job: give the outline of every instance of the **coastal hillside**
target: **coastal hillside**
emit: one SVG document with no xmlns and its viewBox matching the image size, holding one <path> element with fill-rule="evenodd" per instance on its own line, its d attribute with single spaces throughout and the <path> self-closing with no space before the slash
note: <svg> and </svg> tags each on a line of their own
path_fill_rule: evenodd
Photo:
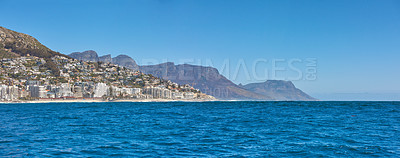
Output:
<svg viewBox="0 0 400 158">
<path fill-rule="evenodd" d="M 129 57 L 121 55 L 113 59 L 118 64 L 114 64 L 109 62 L 98 62 L 100 59 L 94 51 L 76 52 L 71 54 L 72 57 L 53 51 L 43 45 L 36 39 L 28 35 L 0 27 L 0 52 L 1 57 L 0 64 L 0 102 L 16 102 L 42 100 L 59 100 L 96 99 L 100 101 L 115 100 L 147 100 L 151 99 L 184 100 L 214 100 L 215 98 L 205 94 L 194 88 L 189 85 L 182 85 L 147 74 L 138 71 L 129 65 L 136 65 L 135 61 Z M 101 60 L 108 60 L 106 57 Z"/>
<path fill-rule="evenodd" d="M 235 84 L 220 74 L 217 69 L 210 67 L 206 67 L 186 64 L 180 65 L 176 65 L 170 62 L 165 63 L 156 65 L 138 66 L 135 61 L 130 57 L 126 55 L 118 55 L 117 57 L 111 58 L 111 55 L 98 56 L 96 52 L 92 50 L 81 52 L 75 52 L 68 55 L 71 57 L 83 61 L 88 61 L 95 62 L 100 61 L 106 63 L 111 63 L 115 64 L 134 70 L 139 70 L 144 73 L 149 74 L 168 80 L 170 80 L 179 84 L 187 84 L 191 85 L 205 93 L 211 95 L 220 99 L 245 100 L 273 100 L 273 98 L 271 97 L 255 93 L 247 90 Z"/>
<path fill-rule="evenodd" d="M 61 56 L 69 58 L 65 55 L 54 51 L 48 48 L 42 44 L 36 39 L 29 35 L 10 30 L 0 26 L 0 58 L 14 58 L 22 56 L 33 56 L 46 59 L 45 67 L 53 72 L 57 77 L 59 74 L 59 70 L 51 60 L 51 58 L 57 56 Z"/>
<path fill-rule="evenodd" d="M 295 87 L 295 86 L 291 81 L 273 80 L 267 80 L 267 81 L 260 83 L 252 83 L 242 86 L 245 89 L 255 93 L 261 94 L 265 96 L 269 96 L 277 100 L 298 101 L 313 101 L 318 100 L 310 96 L 299 89 Z"/>
<path fill-rule="evenodd" d="M 51 59 L 61 71 L 60 76 L 55 77 L 53 73 L 43 67 L 46 61 L 42 58 L 31 56 L 25 56 L 21 57 L 0 59 L 1 68 L 0 66 L 0 102 L 9 101 L 14 101 L 18 102 L 23 101 L 46 100 L 60 100 L 95 99 L 100 101 L 115 100 L 142 100 L 157 99 L 180 100 L 214 100 L 214 97 L 205 94 L 194 88 L 189 85 L 180 85 L 171 81 L 158 78 L 150 74 L 146 74 L 123 67 L 115 64 L 96 62 L 86 62 L 60 56 L 51 57 Z"/>
<path fill-rule="evenodd" d="M 38 69 L 47 69 L 54 77 L 59 77 L 61 72 L 61 67 L 53 62 L 56 56 L 68 59 L 77 59 L 86 62 L 98 62 L 114 64 L 127 68 L 133 71 L 139 70 L 144 73 L 153 75 L 160 78 L 184 85 L 190 85 L 206 94 L 211 95 L 219 99 L 228 100 L 316 100 L 295 87 L 291 82 L 279 81 L 268 81 L 264 83 L 254 83 L 243 86 L 237 85 L 219 73 L 216 68 L 185 64 L 177 65 L 171 62 L 155 65 L 138 66 L 134 59 L 126 55 L 119 55 L 113 58 L 109 55 L 99 56 L 95 51 L 91 50 L 80 52 L 76 52 L 66 55 L 54 51 L 41 44 L 38 40 L 26 34 L 19 33 L 0 26 L 0 58 L 13 58 L 28 57 L 28 56 L 41 58 L 45 61 L 40 64 Z"/>
</svg>

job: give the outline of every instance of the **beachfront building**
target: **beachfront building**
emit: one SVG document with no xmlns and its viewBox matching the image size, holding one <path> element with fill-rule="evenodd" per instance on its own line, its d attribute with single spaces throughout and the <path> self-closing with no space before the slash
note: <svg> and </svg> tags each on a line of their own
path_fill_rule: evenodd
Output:
<svg viewBox="0 0 400 158">
<path fill-rule="evenodd" d="M 184 97 L 183 92 L 175 91 L 176 92 L 172 92 L 172 99 L 183 99 Z"/>
<path fill-rule="evenodd" d="M 17 100 L 19 96 L 19 92 L 18 87 L 14 86 L 0 85 L 0 99 L 3 101 L 8 101 Z"/>
<path fill-rule="evenodd" d="M 107 96 L 109 92 L 109 86 L 108 86 L 104 83 L 97 83 L 95 87 L 94 93 L 93 97 L 97 98 L 100 97 Z"/>
<path fill-rule="evenodd" d="M 8 59 L 6 58 L 0 59 L 1 68 L 0 66 L 0 101 L 46 99 L 44 100 L 59 99 L 89 98 L 118 99 L 187 99 L 196 98 L 198 91 L 195 95 L 185 92 L 194 92 L 192 87 L 188 85 L 182 85 L 147 74 L 109 63 L 86 62 L 61 56 L 56 56 L 51 58 L 56 69 L 50 70 L 42 66 L 47 61 L 42 58 L 30 56 Z M 58 69 L 57 73 L 52 72 Z"/>
<path fill-rule="evenodd" d="M 70 84 L 66 83 L 62 83 L 59 88 L 59 90 L 60 91 L 56 92 L 56 96 L 60 98 L 63 97 L 70 97 L 74 96 L 73 92 L 72 92 Z"/>
<path fill-rule="evenodd" d="M 194 99 L 196 97 L 194 93 L 192 92 L 185 92 L 183 93 L 184 99 Z"/>
<path fill-rule="evenodd" d="M 147 94 L 152 96 L 152 98 L 159 98 L 166 99 L 170 99 L 172 98 L 172 94 L 171 90 L 165 88 L 157 87 L 147 87 L 149 88 L 144 88 L 143 90 L 143 94 Z"/>
<path fill-rule="evenodd" d="M 124 87 L 120 90 L 122 91 L 122 95 L 125 96 L 135 96 L 140 94 L 141 93 L 141 89 L 139 88 L 128 88 Z"/>
<path fill-rule="evenodd" d="M 47 98 L 47 92 L 45 86 L 33 85 L 34 86 L 29 86 L 30 96 L 33 98 Z"/>
</svg>

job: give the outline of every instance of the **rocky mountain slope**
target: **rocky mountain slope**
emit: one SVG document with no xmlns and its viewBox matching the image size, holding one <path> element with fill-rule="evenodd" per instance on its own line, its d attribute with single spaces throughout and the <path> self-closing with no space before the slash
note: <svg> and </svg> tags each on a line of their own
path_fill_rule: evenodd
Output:
<svg viewBox="0 0 400 158">
<path fill-rule="evenodd" d="M 139 70 L 139 66 L 136 64 L 135 60 L 134 60 L 130 57 L 126 55 L 119 55 L 116 57 L 112 58 L 112 63 L 117 64 L 124 67 L 134 70 Z"/>
<path fill-rule="evenodd" d="M 106 55 L 105 55 L 98 58 L 99 61 L 106 63 L 112 63 L 112 58 L 110 54 Z"/>
<path fill-rule="evenodd" d="M 252 83 L 242 86 L 245 89 L 255 93 L 261 94 L 265 96 L 269 96 L 277 100 L 300 101 L 298 100 L 305 101 L 315 101 L 316 99 L 310 96 L 294 86 L 294 85 L 291 81 L 273 80 L 267 80 L 266 82 L 258 83 Z"/>
<path fill-rule="evenodd" d="M 217 69 L 211 67 L 207 67 L 185 64 L 179 65 L 175 65 L 173 62 L 163 63 L 164 64 L 152 65 L 140 66 L 140 71 L 159 77 L 170 80 L 177 83 L 182 84 L 189 84 L 194 87 L 201 90 L 202 92 L 213 96 L 219 99 L 231 99 L 238 100 L 236 99 L 247 100 L 273 100 L 273 98 L 252 92 L 240 87 L 229 80 L 219 73 Z"/>
<path fill-rule="evenodd" d="M 46 63 L 44 66 L 51 70 L 54 74 L 59 75 L 59 71 L 56 67 L 54 63 L 49 59 L 57 55 L 67 57 L 66 55 L 53 51 L 40 43 L 38 40 L 29 35 L 10 30 L 0 26 L 0 58 L 10 58 L 22 56 L 34 56 L 46 59 Z"/>
<path fill-rule="evenodd" d="M 69 56 L 75 59 L 76 59 L 87 62 L 88 61 L 96 62 L 100 60 L 99 59 L 98 55 L 95 51 L 91 50 L 87 50 L 89 51 L 79 52 L 75 52 L 68 55 Z"/>
<path fill-rule="evenodd" d="M 295 87 L 290 81 L 267 81 L 262 84 L 258 83 L 249 84 L 244 86 L 237 85 L 219 73 L 217 69 L 210 67 L 199 66 L 186 64 L 176 65 L 171 62 L 154 65 L 138 66 L 132 58 L 126 55 L 120 55 L 113 58 L 109 55 L 98 57 L 97 53 L 93 51 L 87 51 L 80 53 L 73 53 L 69 55 L 76 59 L 87 61 L 96 61 L 109 62 L 135 70 L 139 70 L 145 73 L 154 75 L 161 78 L 170 80 L 179 84 L 188 84 L 200 90 L 204 93 L 211 95 L 219 99 L 230 100 L 316 100 Z"/>
<path fill-rule="evenodd" d="M 107 62 L 119 65 L 136 71 L 137 70 L 139 70 L 139 67 L 134 60 L 130 57 L 126 55 L 118 55 L 117 57 L 111 58 L 111 55 L 108 55 L 100 56 L 100 58 L 96 52 L 92 50 L 87 50 L 89 51 L 79 52 L 75 52 L 68 55 L 69 56 L 76 59 L 84 61 L 91 61 L 95 62 L 99 61 L 103 62 Z"/>
</svg>

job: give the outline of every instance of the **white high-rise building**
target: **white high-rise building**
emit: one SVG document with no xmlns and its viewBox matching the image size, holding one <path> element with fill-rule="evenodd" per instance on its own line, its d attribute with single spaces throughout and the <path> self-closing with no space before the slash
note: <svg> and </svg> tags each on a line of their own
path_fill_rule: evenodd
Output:
<svg viewBox="0 0 400 158">
<path fill-rule="evenodd" d="M 0 85 L 0 99 L 5 101 L 9 101 L 16 100 L 18 99 L 19 91 L 17 86 L 10 86 L 4 85 Z"/>
<path fill-rule="evenodd" d="M 108 95 L 109 87 L 110 86 L 108 86 L 104 83 L 97 83 L 95 87 L 94 93 L 93 97 L 101 97 L 106 96 Z"/>
<path fill-rule="evenodd" d="M 72 91 L 71 92 L 71 88 L 70 84 L 66 83 L 62 83 L 60 86 L 60 88 L 58 94 L 59 97 L 70 97 L 74 95 Z"/>
</svg>

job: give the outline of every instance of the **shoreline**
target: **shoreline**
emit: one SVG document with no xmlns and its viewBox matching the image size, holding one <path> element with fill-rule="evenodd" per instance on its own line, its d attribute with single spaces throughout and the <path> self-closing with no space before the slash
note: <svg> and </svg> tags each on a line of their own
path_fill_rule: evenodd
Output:
<svg viewBox="0 0 400 158">
<path fill-rule="evenodd" d="M 9 101 L 5 102 L 0 100 L 0 104 L 22 104 L 49 103 L 114 103 L 112 102 L 119 103 L 125 102 L 128 103 L 134 103 L 139 102 L 137 103 L 154 102 L 244 102 L 251 102 L 256 101 L 254 102 L 258 102 L 261 100 L 183 100 L 163 99 L 151 99 L 131 100 L 127 99 L 115 100 L 110 101 L 97 99 L 83 99 L 85 100 L 77 99 L 73 99 L 69 100 L 45 100 L 25 101 Z M 269 101 L 265 100 L 260 102 L 400 102 L 400 101 L 319 101 L 287 101 L 283 100 L 277 101 Z"/>
<path fill-rule="evenodd" d="M 0 101 L 0 104 L 6 104 L 25 103 L 103 103 L 122 102 L 203 102 L 222 101 L 220 100 L 192 100 L 183 100 L 163 99 L 128 99 L 114 100 L 108 101 L 110 100 L 94 99 L 72 99 L 68 100 L 42 100 L 22 101 Z"/>
</svg>

